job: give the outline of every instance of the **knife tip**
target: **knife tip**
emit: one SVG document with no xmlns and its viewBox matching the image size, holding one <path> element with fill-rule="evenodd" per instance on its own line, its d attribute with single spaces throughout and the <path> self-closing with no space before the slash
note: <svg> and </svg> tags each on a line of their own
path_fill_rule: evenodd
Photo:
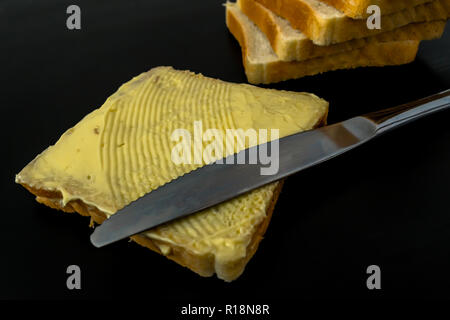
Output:
<svg viewBox="0 0 450 320">
<path fill-rule="evenodd" d="M 90 238 L 91 243 L 96 247 L 99 248 L 105 246 L 106 244 L 108 244 L 101 240 L 101 237 L 99 237 L 99 233 L 97 229 L 97 227 L 91 235 Z"/>
</svg>

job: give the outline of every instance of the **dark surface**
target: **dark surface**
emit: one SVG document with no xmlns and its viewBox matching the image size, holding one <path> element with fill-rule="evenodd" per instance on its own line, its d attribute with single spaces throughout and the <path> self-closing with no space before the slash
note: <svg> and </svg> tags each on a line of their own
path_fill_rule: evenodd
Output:
<svg viewBox="0 0 450 320">
<path fill-rule="evenodd" d="M 257 299 L 265 303 L 274 299 L 309 297 L 401 298 L 408 297 L 450 297 L 450 218 L 449 205 L 450 173 L 450 111 L 445 111 L 388 134 L 341 157 L 296 175 L 287 180 L 265 238 L 242 276 L 232 284 L 213 278 L 204 278 L 136 244 L 123 241 L 98 250 L 89 243 L 89 219 L 73 214 L 65 214 L 38 204 L 26 190 L 14 183 L 14 175 L 31 160 L 85 115 L 96 108 L 124 82 L 154 66 L 168 65 L 233 82 L 246 82 L 241 62 L 240 47 L 225 27 L 223 1 L 164 1 L 76 1 L 82 11 L 82 31 L 69 31 L 66 27 L 66 11 L 69 1 L 25 1 L 9 0 L 0 2 L 0 60 L 2 65 L 0 76 L 3 145 L 1 173 L 2 211 L 0 238 L 0 298 L 132 298 L 139 296 L 147 299 L 147 304 L 157 306 L 157 299 L 189 299 L 201 302 L 207 301 L 248 303 Z M 329 123 L 419 98 L 450 87 L 450 27 L 442 39 L 422 44 L 417 61 L 406 66 L 339 71 L 269 86 L 273 88 L 312 92 L 330 101 Z M 372 264 L 380 265 L 382 273 L 382 290 L 375 292 L 366 289 L 366 268 Z M 80 265 L 82 272 L 82 290 L 69 291 L 66 287 L 66 267 L 72 264 Z"/>
</svg>

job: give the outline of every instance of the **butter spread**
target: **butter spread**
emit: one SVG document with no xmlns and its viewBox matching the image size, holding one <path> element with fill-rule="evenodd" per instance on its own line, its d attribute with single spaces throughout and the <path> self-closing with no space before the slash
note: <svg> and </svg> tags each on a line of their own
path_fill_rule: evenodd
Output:
<svg viewBox="0 0 450 320">
<path fill-rule="evenodd" d="M 281 137 L 313 128 L 326 115 L 328 104 L 314 95 L 263 89 L 248 85 L 229 83 L 184 71 L 177 71 L 169 67 L 158 67 L 136 77 L 123 85 L 98 109 L 93 111 L 72 128 L 66 131 L 54 145 L 49 147 L 25 167 L 16 177 L 17 182 L 39 189 L 60 191 L 62 195 L 62 206 L 77 198 L 101 210 L 109 217 L 122 207 L 164 184 L 205 164 L 174 164 L 171 160 L 171 151 L 177 142 L 171 140 L 171 133 L 178 128 L 193 130 L 194 121 L 202 121 L 203 129 L 217 129 L 224 133 L 226 129 L 279 129 Z M 182 247 L 198 254 L 211 254 L 215 256 L 216 269 L 220 269 L 220 265 L 246 256 L 246 249 L 257 226 L 264 218 L 277 183 L 273 183 L 214 207 L 145 232 L 145 236 Z M 170 247 L 161 244 L 160 250 L 164 254 L 170 254 Z"/>
</svg>

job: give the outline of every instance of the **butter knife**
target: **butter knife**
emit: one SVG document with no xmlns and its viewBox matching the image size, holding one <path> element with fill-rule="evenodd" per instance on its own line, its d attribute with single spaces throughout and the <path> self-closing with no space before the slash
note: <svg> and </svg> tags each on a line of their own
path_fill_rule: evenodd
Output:
<svg viewBox="0 0 450 320">
<path fill-rule="evenodd" d="M 450 107 L 450 89 L 440 93 L 406 104 L 360 116 L 335 124 L 309 131 L 285 137 L 277 141 L 279 149 L 279 169 L 277 173 L 272 175 L 261 175 L 261 169 L 267 166 L 259 161 L 255 164 L 238 164 L 237 158 L 248 159 L 250 154 L 254 154 L 255 149 L 263 147 L 270 151 L 272 142 L 244 150 L 237 154 L 232 155 L 221 162 L 230 164 L 212 163 L 176 179 L 136 200 L 117 212 L 102 224 L 96 228 L 90 238 L 93 245 L 97 247 L 101 247 L 181 217 L 197 212 L 245 193 L 252 190 L 333 158 L 355 148 L 388 131 L 428 115 Z"/>
</svg>

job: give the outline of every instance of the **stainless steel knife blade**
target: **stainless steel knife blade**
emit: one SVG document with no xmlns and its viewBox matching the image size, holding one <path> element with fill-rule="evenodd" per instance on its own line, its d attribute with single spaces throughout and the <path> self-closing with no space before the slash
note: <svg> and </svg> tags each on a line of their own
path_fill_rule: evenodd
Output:
<svg viewBox="0 0 450 320">
<path fill-rule="evenodd" d="M 207 208 L 272 182 L 279 180 L 297 172 L 335 157 L 364 143 L 382 133 L 411 121 L 446 108 L 450 107 L 450 89 L 438 94 L 407 104 L 373 113 L 368 115 L 353 118 L 343 122 L 317 129 L 289 136 L 278 140 L 279 148 L 279 169 L 277 173 L 272 175 L 261 175 L 260 169 L 266 166 L 259 161 L 255 164 L 237 164 L 237 159 L 244 156 L 247 160 L 250 154 L 261 147 L 271 149 L 271 142 L 242 151 L 237 154 L 229 156 L 222 164 L 214 163 L 203 167 L 176 179 L 165 185 L 149 193 L 120 210 L 98 227 L 91 236 L 91 242 L 98 248 L 152 228 L 159 225 Z"/>
</svg>

